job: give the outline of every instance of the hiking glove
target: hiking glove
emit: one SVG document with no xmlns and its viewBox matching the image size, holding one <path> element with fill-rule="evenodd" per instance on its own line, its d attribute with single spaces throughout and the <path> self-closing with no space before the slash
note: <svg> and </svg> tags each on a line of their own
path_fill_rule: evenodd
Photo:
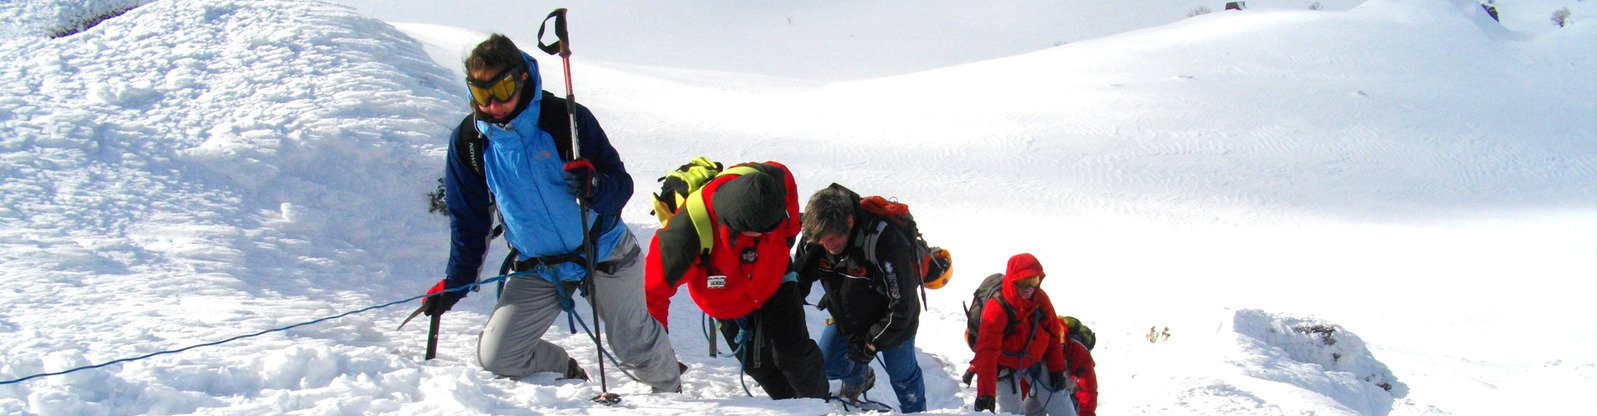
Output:
<svg viewBox="0 0 1597 416">
<path fill-rule="evenodd" d="M 866 342 L 850 342 L 847 357 L 851 360 L 861 364 L 868 364 L 874 357 L 875 350 Z"/>
<path fill-rule="evenodd" d="M 444 312 L 450 310 L 455 303 L 465 296 L 464 291 L 445 291 L 451 289 L 448 279 L 440 280 L 440 281 L 427 292 L 427 297 L 423 298 L 423 306 L 424 314 L 430 317 L 436 315 L 440 315 Z"/>
<path fill-rule="evenodd" d="M 975 375 L 976 375 L 973 370 L 967 369 L 967 371 L 963 374 L 962 379 L 963 384 L 970 385 Z"/>
<path fill-rule="evenodd" d="M 1057 392 L 1065 390 L 1068 386 L 1069 382 L 1068 375 L 1064 372 L 1051 372 L 1049 376 L 1050 376 L 1051 391 Z"/>
<path fill-rule="evenodd" d="M 979 412 L 984 410 L 995 413 L 995 399 L 991 396 L 984 396 L 976 397 L 974 404 L 974 411 Z"/>
<path fill-rule="evenodd" d="M 580 159 L 564 164 L 564 177 L 566 184 L 566 191 L 575 196 L 586 200 L 594 198 L 594 191 L 598 184 L 598 178 L 595 174 L 595 170 L 592 164 L 586 159 Z"/>
</svg>

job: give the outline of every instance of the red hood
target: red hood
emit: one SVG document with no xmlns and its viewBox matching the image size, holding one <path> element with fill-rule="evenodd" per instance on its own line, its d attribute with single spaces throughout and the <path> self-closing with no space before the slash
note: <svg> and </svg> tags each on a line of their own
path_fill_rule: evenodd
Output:
<svg viewBox="0 0 1597 416">
<path fill-rule="evenodd" d="M 1034 276 L 1042 276 L 1045 280 L 1045 274 L 1039 261 L 1032 255 L 1028 253 L 1024 253 L 1012 256 L 1007 265 L 1002 292 L 1011 305 L 1019 309 L 1028 311 L 1035 304 L 1034 300 L 1026 300 L 1021 298 L 1015 286 L 1016 281 Z"/>
</svg>

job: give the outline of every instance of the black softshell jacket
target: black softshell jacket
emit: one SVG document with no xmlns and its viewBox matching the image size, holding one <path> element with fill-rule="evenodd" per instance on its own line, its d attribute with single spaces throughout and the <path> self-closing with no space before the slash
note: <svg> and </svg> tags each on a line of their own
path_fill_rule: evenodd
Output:
<svg viewBox="0 0 1597 416">
<path fill-rule="evenodd" d="M 916 336 L 920 309 L 918 293 L 919 277 L 915 275 L 914 249 L 903 233 L 889 225 L 882 228 L 884 221 L 859 208 L 856 202 L 855 226 L 846 249 L 834 257 L 807 235 L 795 256 L 795 267 L 799 274 L 800 286 L 808 290 L 818 279 L 826 292 L 818 305 L 830 312 L 839 332 L 853 342 L 868 342 L 879 350 L 894 347 Z M 876 262 L 868 260 L 866 243 L 875 243 Z"/>
</svg>

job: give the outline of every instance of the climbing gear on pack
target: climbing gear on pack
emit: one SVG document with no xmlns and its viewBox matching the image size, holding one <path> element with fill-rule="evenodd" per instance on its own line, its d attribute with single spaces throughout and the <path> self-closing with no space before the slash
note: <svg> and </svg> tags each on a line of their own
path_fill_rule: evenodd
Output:
<svg viewBox="0 0 1597 416">
<path fill-rule="evenodd" d="M 928 289 L 939 289 L 947 284 L 951 277 L 953 272 L 953 268 L 951 254 L 947 249 L 939 247 L 931 247 L 931 266 L 928 273 L 923 279 L 923 286 Z M 942 272 L 935 275 L 930 274 L 939 270 Z"/>
<path fill-rule="evenodd" d="M 657 181 L 661 183 L 661 190 L 654 194 L 653 208 L 650 213 L 656 216 L 662 227 L 666 226 L 671 218 L 693 192 L 701 188 L 723 171 L 724 165 L 703 156 L 699 156 L 658 178 Z"/>
<path fill-rule="evenodd" d="M 920 232 L 908 205 L 879 196 L 868 196 L 860 198 L 859 205 L 862 210 L 880 219 L 882 225 L 877 225 L 872 235 L 866 237 L 866 241 L 874 241 L 886 227 L 897 230 L 910 244 L 914 251 L 911 257 L 915 259 L 913 274 L 919 279 L 923 309 L 929 311 L 929 305 L 925 295 L 925 289 L 937 289 L 943 287 L 951 277 L 952 269 L 951 255 L 946 249 L 930 247 Z M 874 243 L 863 244 L 867 260 L 873 263 L 878 263 Z M 841 186 L 834 183 L 832 186 Z"/>
</svg>

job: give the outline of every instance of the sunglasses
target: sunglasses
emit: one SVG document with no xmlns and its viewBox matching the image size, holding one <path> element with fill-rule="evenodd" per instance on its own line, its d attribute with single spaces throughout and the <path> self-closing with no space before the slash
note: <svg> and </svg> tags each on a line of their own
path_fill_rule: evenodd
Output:
<svg viewBox="0 0 1597 416">
<path fill-rule="evenodd" d="M 1026 289 L 1039 287 L 1042 276 L 1034 276 L 1021 279 L 1015 281 L 1015 285 L 1017 289 Z"/>
<path fill-rule="evenodd" d="M 486 106 L 492 103 L 501 103 L 508 102 L 520 90 L 522 83 L 520 70 L 510 67 L 488 81 L 480 81 L 467 78 L 468 89 L 475 104 L 482 106 Z"/>
</svg>

